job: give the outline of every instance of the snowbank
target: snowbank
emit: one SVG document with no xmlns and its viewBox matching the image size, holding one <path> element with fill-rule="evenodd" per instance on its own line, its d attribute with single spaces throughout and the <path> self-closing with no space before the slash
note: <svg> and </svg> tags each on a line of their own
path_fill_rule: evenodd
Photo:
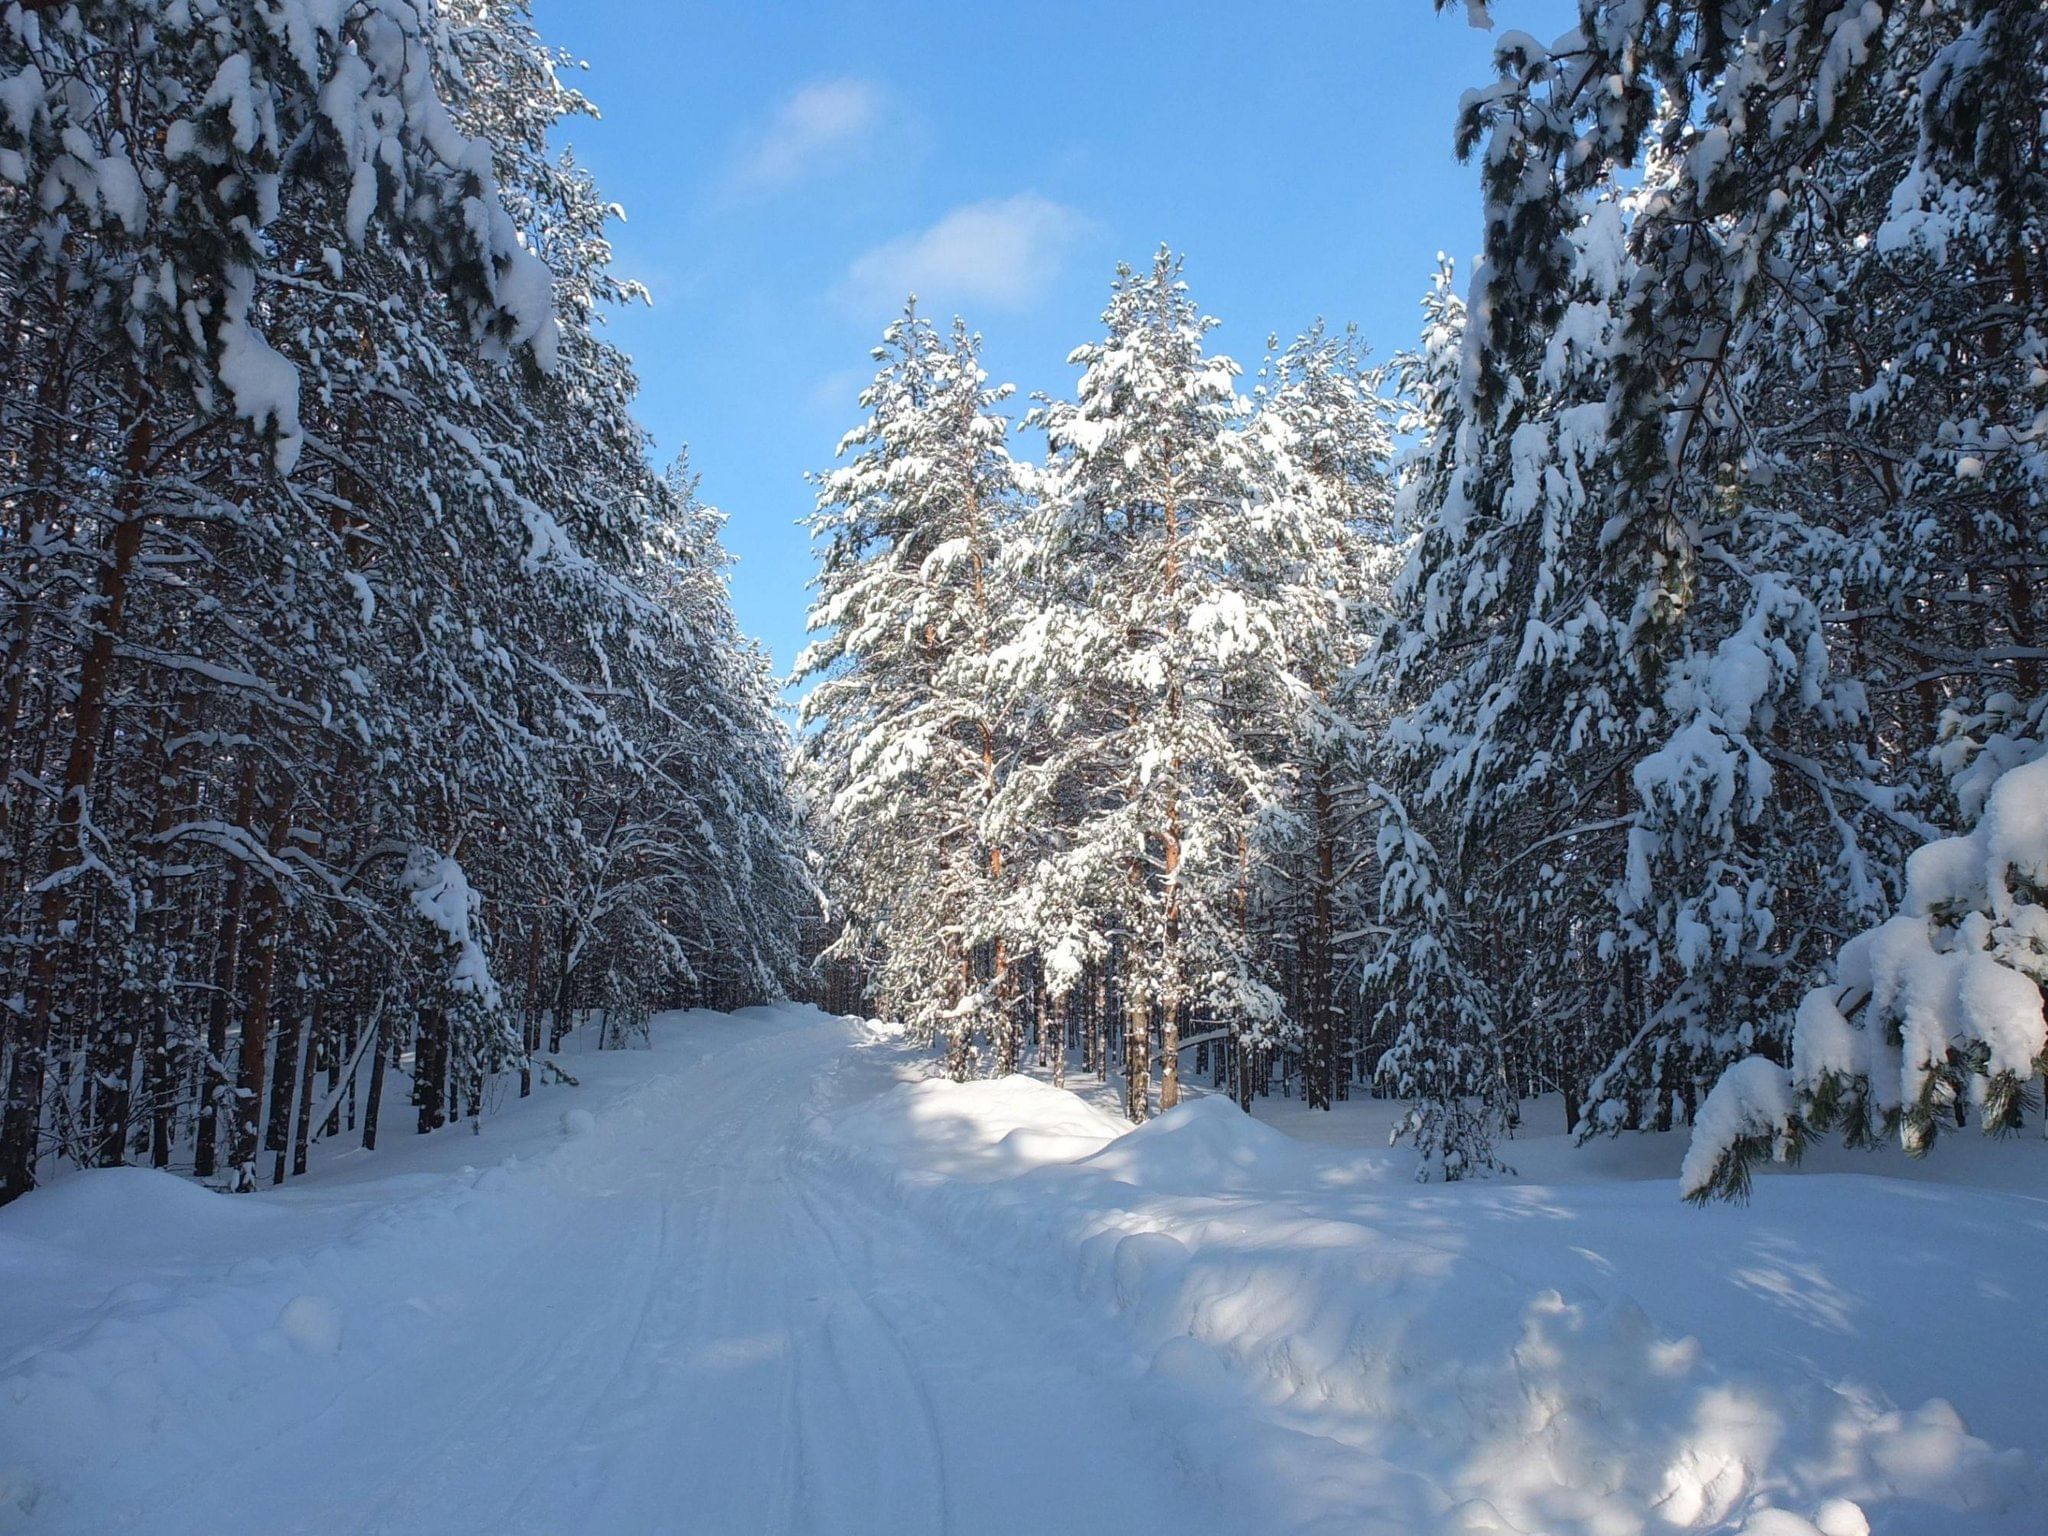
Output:
<svg viewBox="0 0 2048 1536">
<path fill-rule="evenodd" d="M 2048 1256 L 2048 1201 L 1838 1174 L 1769 1181 L 1750 1210 L 1684 1210 L 1664 1182 L 1415 1188 L 1397 1158 L 1314 1148 L 1244 1117 L 1224 1099 L 1196 1099 L 1136 1130 L 1048 1084 L 1015 1077 L 995 1084 L 909 1081 L 871 1098 L 842 1085 L 810 1123 L 810 1161 L 873 1197 L 909 1208 L 1025 1292 L 1069 1294 L 1113 1332 L 1122 1368 L 1145 1371 L 1190 1468 L 1294 1491 L 1274 1529 L 1422 1533 L 1532 1532 L 1616 1536 L 1676 1529 L 1760 1536 L 1851 1536 L 1854 1532 L 2035 1533 L 2048 1476 L 2048 1411 L 2018 1362 L 2048 1359 L 2048 1324 L 2031 1301 Z M 913 1074 L 910 1061 L 879 1040 L 845 1073 Z M 1975 1307 L 1958 1313 L 1956 1273 L 1966 1262 L 1978 1278 Z"/>
</svg>

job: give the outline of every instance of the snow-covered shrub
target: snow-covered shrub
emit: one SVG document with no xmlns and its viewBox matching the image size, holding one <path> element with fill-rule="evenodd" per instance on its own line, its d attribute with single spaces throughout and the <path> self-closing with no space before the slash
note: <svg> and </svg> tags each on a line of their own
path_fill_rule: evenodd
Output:
<svg viewBox="0 0 2048 1536">
<path fill-rule="evenodd" d="M 2016 1129 L 2037 1077 L 2048 1072 L 2048 1031 L 2042 994 L 2048 986 L 2048 744 L 2037 743 L 2017 760 L 2009 738 L 1997 750 L 2008 764 L 1983 795 L 1981 811 L 1969 832 L 1926 844 L 1909 857 L 1903 910 L 1842 946 L 1834 980 L 1804 996 L 1793 1029 L 1789 1070 L 1763 1057 L 1751 1057 L 1726 1071 L 1701 1108 L 1682 1178 L 1683 1193 L 1695 1200 L 1745 1193 L 1750 1163 L 1765 1155 L 1794 1159 L 1806 1134 L 1839 1128 L 1853 1145 L 1896 1133 L 1910 1152 L 1925 1153 L 1942 1128 L 1971 1118 L 1990 1134 Z"/>
</svg>

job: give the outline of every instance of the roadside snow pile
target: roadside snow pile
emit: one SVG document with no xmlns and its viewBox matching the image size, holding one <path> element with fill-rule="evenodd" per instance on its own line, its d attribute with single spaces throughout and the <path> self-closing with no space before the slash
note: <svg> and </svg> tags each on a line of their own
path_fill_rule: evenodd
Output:
<svg viewBox="0 0 2048 1536">
<path fill-rule="evenodd" d="M 1679 1208 L 1665 1182 L 1416 1188 L 1386 1159 L 1314 1148 L 1246 1118 L 1224 1099 L 1196 1099 L 1136 1130 L 1061 1090 L 1014 1077 L 995 1083 L 912 1082 L 812 1120 L 809 1159 L 939 1227 L 966 1253 L 1039 1296 L 1070 1287 L 1098 1320 L 1116 1320 L 1128 1367 L 1146 1371 L 1187 1463 L 1205 1476 L 1291 1489 L 1294 1506 L 1273 1511 L 1275 1530 L 1626 1536 L 1674 1529 L 1760 1536 L 2036 1535 L 2048 1473 L 2048 1410 L 2021 1363 L 2048 1359 L 2048 1322 L 2030 1301 L 2048 1264 L 2048 1201 L 1838 1174 L 1772 1181 L 1749 1210 Z M 1965 1262 L 1977 1281 L 1965 1307 L 1955 1274 Z"/>
<path fill-rule="evenodd" d="M 996 1177 L 1093 1153 L 1128 1127 L 1126 1123 L 1075 1096 L 1021 1076 L 956 1084 L 939 1080 L 908 1082 L 876 1097 L 864 1097 L 839 1118 L 869 1158 L 900 1169 L 906 1179 L 932 1181 Z"/>
<path fill-rule="evenodd" d="M 1117 1139 L 1086 1160 L 1093 1170 L 1144 1189 L 1187 1194 L 1251 1191 L 1299 1184 L 1315 1162 L 1308 1149 L 1243 1114 L 1230 1099 L 1218 1096 L 1189 1100 L 1170 1113 L 1125 1134 L 1120 1124 Z"/>
</svg>

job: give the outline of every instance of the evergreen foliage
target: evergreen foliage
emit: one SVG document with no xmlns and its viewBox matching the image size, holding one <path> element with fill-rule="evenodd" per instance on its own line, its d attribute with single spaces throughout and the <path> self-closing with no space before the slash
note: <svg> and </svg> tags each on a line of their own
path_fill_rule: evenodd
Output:
<svg viewBox="0 0 2048 1536">
<path fill-rule="evenodd" d="M 2048 253 L 2039 105 L 2048 98 L 2048 17 L 1994 0 L 1676 4 L 1581 0 L 1577 26 L 1553 42 L 1499 32 L 1496 80 L 1460 105 L 1457 144 L 1481 167 L 1485 248 L 1462 298 L 1445 263 L 1425 301 L 1422 342 L 1383 379 L 1320 328 L 1273 358 L 1247 400 L 1164 251 L 1149 271 L 1121 271 L 1071 400 L 1039 403 L 1046 461 L 1003 529 L 989 673 L 1007 744 L 975 833 L 1009 861 L 989 927 L 1049 1060 L 1123 1065 L 1132 1117 L 1147 1113 L 1154 1045 L 1169 1105 L 1189 1042 L 1243 1102 L 1279 1083 L 1325 1105 L 1357 1084 L 1410 1098 L 1426 1172 L 1451 1177 L 1496 1166 L 1526 1096 L 1556 1093 L 1577 1136 L 1698 1126 L 1689 1190 L 1739 1192 L 1750 1160 L 1834 1127 L 1923 1148 L 1952 1121 L 2008 1131 L 2038 1115 L 2043 973 L 2041 752 Z M 859 878 L 840 892 L 849 925 L 883 900 Z M 1390 416 L 1407 441 L 1390 493 Z"/>
<path fill-rule="evenodd" d="M 0 261 L 5 263 L 4 396 L 6 634 L 0 668 L 0 858 L 7 875 L 0 1196 L 17 1196 L 58 1162 L 181 1165 L 244 1187 L 302 1166 L 310 1139 L 356 1131 L 373 1143 L 389 1076 L 406 1076 L 422 1131 L 480 1109 L 510 1069 L 529 1087 L 536 1055 L 591 1009 L 619 1029 L 659 1001 L 767 995 L 793 976 L 807 883 L 782 782 L 782 735 L 763 668 L 733 632 L 712 516 L 649 470 L 627 362 L 597 334 L 603 306 L 636 296 L 609 268 L 608 209 L 583 171 L 545 144 L 553 123 L 586 109 L 514 0 L 371 0 L 354 6 L 118 3 L 8 8 L 0 23 Z"/>
</svg>

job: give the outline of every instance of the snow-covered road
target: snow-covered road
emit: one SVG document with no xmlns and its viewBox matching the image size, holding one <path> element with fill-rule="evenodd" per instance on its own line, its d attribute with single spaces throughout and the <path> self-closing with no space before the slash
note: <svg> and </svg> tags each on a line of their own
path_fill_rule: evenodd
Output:
<svg viewBox="0 0 2048 1536">
<path fill-rule="evenodd" d="M 484 1128 L 498 1164 L 451 1179 L 450 1160 L 478 1156 L 478 1140 L 453 1131 L 340 1169 L 284 1194 L 237 1202 L 173 1185 L 174 1215 L 151 1208 L 169 1180 L 134 1170 L 95 1175 L 24 1202 L 0 1222 L 0 1278 L 36 1303 L 0 1321 L 0 1529 L 315 1532 L 1070 1532 L 1216 1528 L 1108 1375 L 1090 1373 L 1083 1344 L 911 1228 L 907 1217 L 848 1200 L 800 1158 L 802 1121 L 850 1043 L 847 1027 L 804 1010 L 700 1020 L 661 1042 L 671 1056 L 649 1075 L 647 1057 L 584 1058 L 585 1092 L 547 1094 Z M 605 1103 L 605 1070 L 624 1065 L 644 1078 Z"/>
<path fill-rule="evenodd" d="M 1295 1533 L 1340 1536 L 2037 1536 L 2048 1485 L 2048 1412 L 2033 1384 L 2048 1332 L 2035 1298 L 2048 1262 L 2048 1146 L 2026 1140 L 1914 1165 L 1875 1155 L 1761 1182 L 1754 1206 L 1693 1212 L 1676 1201 L 1673 1138 L 1578 1150 L 1536 1135 L 1514 1143 L 1523 1177 L 1419 1190 L 1405 1148 L 1308 1144 L 1203 1097 L 1134 1131 L 1104 1105 L 1025 1076 L 951 1084 L 893 1033 L 787 1007 L 659 1019 L 651 1049 L 570 1055 L 579 1088 L 548 1088 L 464 1128 L 334 1156 L 299 1184 L 238 1198 L 135 1168 L 76 1175 L 0 1211 L 0 1533 L 702 1533 Z M 1344 1115 L 1302 1127 L 1335 1138 Z"/>
</svg>

